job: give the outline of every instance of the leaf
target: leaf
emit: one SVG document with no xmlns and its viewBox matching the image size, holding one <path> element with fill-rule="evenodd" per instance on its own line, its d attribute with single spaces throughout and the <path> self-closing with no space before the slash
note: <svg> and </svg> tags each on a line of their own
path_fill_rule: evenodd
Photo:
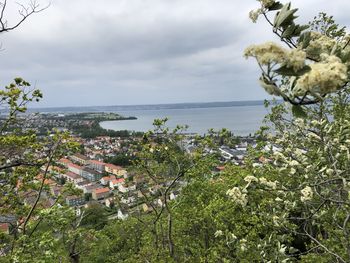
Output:
<svg viewBox="0 0 350 263">
<path fill-rule="evenodd" d="M 307 113 L 305 111 L 302 106 L 298 105 L 293 105 L 292 108 L 292 112 L 294 117 L 299 118 L 305 118 L 307 117 Z"/>
<path fill-rule="evenodd" d="M 350 51 L 349 51 L 342 53 L 340 57 L 343 63 L 345 63 L 349 61 L 350 59 Z"/>
<path fill-rule="evenodd" d="M 288 3 L 284 5 L 280 11 L 280 12 L 277 13 L 275 19 L 274 23 L 274 27 L 279 27 L 280 25 L 280 21 L 282 16 L 284 16 L 284 13 L 289 10 L 290 6 L 290 3 Z"/>
<path fill-rule="evenodd" d="M 297 27 L 293 24 L 292 24 L 288 26 L 283 32 L 281 36 L 284 38 L 290 38 L 293 34 L 296 28 Z"/>
<path fill-rule="evenodd" d="M 282 8 L 283 6 L 284 5 L 279 2 L 276 2 L 269 7 L 268 8 L 269 11 L 278 10 Z"/>
<path fill-rule="evenodd" d="M 284 16 L 284 18 L 283 16 L 279 22 L 280 25 L 278 26 L 283 27 L 287 26 L 292 22 L 294 22 L 292 21 L 298 17 L 293 15 L 295 14 L 293 13 L 297 12 L 298 9 L 294 9 L 287 11 Z"/>
<path fill-rule="evenodd" d="M 292 21 L 296 18 L 294 15 L 294 13 L 299 9 L 291 9 L 290 11 L 290 3 L 285 4 L 283 7 L 276 17 L 274 24 L 275 29 L 276 28 L 280 28 L 278 27 L 289 25 L 291 21 Z"/>
<path fill-rule="evenodd" d="M 298 41 L 298 43 L 302 45 L 302 49 L 305 49 L 309 44 L 311 40 L 311 32 L 309 31 L 302 33 Z"/>
<path fill-rule="evenodd" d="M 307 25 L 303 25 L 299 26 L 301 25 L 296 25 L 296 29 L 294 31 L 292 36 L 296 37 L 299 36 L 300 36 L 301 32 L 309 28 L 309 26 Z"/>
<path fill-rule="evenodd" d="M 311 69 L 311 67 L 307 65 L 306 65 L 301 69 L 297 71 L 296 71 L 292 68 L 285 65 L 284 65 L 279 68 L 275 70 L 274 71 L 274 72 L 284 76 L 300 76 L 310 71 Z"/>
</svg>

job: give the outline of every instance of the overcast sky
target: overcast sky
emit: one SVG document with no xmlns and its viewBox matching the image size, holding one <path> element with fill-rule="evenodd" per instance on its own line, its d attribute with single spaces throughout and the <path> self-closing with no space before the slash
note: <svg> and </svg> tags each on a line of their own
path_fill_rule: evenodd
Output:
<svg viewBox="0 0 350 263">
<path fill-rule="evenodd" d="M 3 50 L 0 54 L 0 82 L 2 86 L 9 83 L 14 77 L 21 76 L 44 92 L 44 100 L 37 105 L 44 107 L 54 106 L 128 105 L 133 104 L 156 104 L 163 103 L 256 100 L 267 98 L 266 94 L 257 84 L 259 72 L 254 60 L 245 60 L 241 54 L 247 45 L 275 39 L 265 21 L 261 19 L 254 25 L 248 18 L 248 12 L 258 7 L 258 2 L 251 0 L 61 0 L 52 0 L 48 9 L 30 18 L 17 30 L 1 35 Z M 291 5 L 300 8 L 300 21 L 310 21 L 319 11 L 326 11 L 334 16 L 338 23 L 349 26 L 350 0 L 294 0 Z M 8 22 L 15 21 L 14 5 L 9 7 Z"/>
</svg>

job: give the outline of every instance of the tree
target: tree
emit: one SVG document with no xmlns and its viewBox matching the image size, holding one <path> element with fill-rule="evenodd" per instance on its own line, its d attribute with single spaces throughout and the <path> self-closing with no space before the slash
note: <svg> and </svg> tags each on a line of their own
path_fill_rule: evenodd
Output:
<svg viewBox="0 0 350 263">
<path fill-rule="evenodd" d="M 261 8 L 249 14 L 254 21 L 262 15 L 287 47 L 283 47 L 272 42 L 248 47 L 244 55 L 255 57 L 262 71 L 260 81 L 263 88 L 270 94 L 282 97 L 288 103 L 277 105 L 271 108 L 271 114 L 266 117 L 266 126 L 261 128 L 260 134 L 261 140 L 256 150 L 252 150 L 247 168 L 251 171 L 251 175 L 245 177 L 240 184 L 234 185 L 227 193 L 236 205 L 248 210 L 250 214 L 258 213 L 266 217 L 266 221 L 257 225 L 255 229 L 271 224 L 272 228 L 258 240 L 253 241 L 257 249 L 267 260 L 282 262 L 300 260 L 307 262 L 350 262 L 349 223 L 349 175 L 350 157 L 349 152 L 350 142 L 349 67 L 349 38 L 344 27 L 339 27 L 332 18 L 322 13 L 306 27 L 295 23 L 297 9 L 291 9 L 291 4 L 282 4 L 278 2 L 261 0 Z M 257 162 L 257 158 L 262 156 L 268 161 L 262 164 Z M 274 22 L 269 17 L 271 12 L 276 12 Z M 274 247 L 270 252 L 266 254 L 266 246 Z M 265 236 L 271 237 L 266 241 Z M 272 252 L 279 251 L 278 255 Z"/>
<path fill-rule="evenodd" d="M 2 0 L 4 1 L 0 1 L 0 33 L 8 32 L 13 30 L 17 28 L 27 19 L 34 14 L 38 13 L 43 11 L 49 7 L 49 4 L 44 7 L 41 7 L 39 3 L 37 1 L 33 0 L 29 2 L 30 3 L 26 5 L 19 3 L 16 4 L 19 5 L 18 15 L 19 13 L 19 19 L 12 24 L 9 23 L 6 17 L 6 10 L 8 6 L 8 1 L 6 0 Z"/>
<path fill-rule="evenodd" d="M 68 133 L 54 133 L 39 137 L 34 131 L 21 129 L 21 125 L 26 119 L 27 105 L 34 101 L 39 101 L 42 97 L 40 90 L 31 88 L 31 84 L 20 78 L 15 78 L 14 82 L 0 90 L 0 108 L 5 113 L 0 120 L 0 223 L 11 224 L 9 233 L 1 233 L 0 242 L 1 261 L 10 262 L 28 262 L 34 259 L 40 261 L 59 261 L 63 254 L 66 258 L 74 259 L 76 254 L 69 253 L 64 255 L 61 244 L 64 231 L 72 230 L 67 226 L 75 226 L 72 231 L 67 232 L 69 236 L 77 235 L 77 228 L 81 219 L 75 216 L 75 212 L 68 208 L 62 208 L 61 204 L 63 204 L 61 196 L 49 203 L 46 183 L 51 177 L 50 167 L 58 157 L 77 148 L 77 144 L 72 141 Z M 1 1 L 0 6 L 0 33 L 11 31 L 18 27 L 30 16 L 47 8 L 40 8 L 38 3 L 34 1 L 27 6 L 20 4 L 19 14 L 21 18 L 13 24 L 8 23 L 6 17 L 7 1 Z M 67 186 L 66 192 L 70 192 Z"/>
<path fill-rule="evenodd" d="M 272 0 L 260 0 L 261 6 L 258 10 L 251 11 L 250 16 L 254 22 L 262 15 L 271 26 L 274 32 L 287 47 L 286 48 L 272 42 L 268 42 L 260 45 L 252 45 L 245 50 L 245 57 L 254 57 L 257 61 L 262 71 L 260 79 L 260 84 L 269 94 L 279 96 L 294 105 L 305 105 L 317 103 L 323 101 L 328 94 L 338 91 L 347 87 L 348 79 L 348 62 L 350 55 L 349 37 L 345 33 L 344 28 L 339 29 L 331 17 L 321 17 L 309 25 L 300 25 L 295 22 L 297 9 L 292 9 L 290 3 L 285 4 Z M 275 13 L 274 21 L 270 17 L 270 13 Z"/>
</svg>

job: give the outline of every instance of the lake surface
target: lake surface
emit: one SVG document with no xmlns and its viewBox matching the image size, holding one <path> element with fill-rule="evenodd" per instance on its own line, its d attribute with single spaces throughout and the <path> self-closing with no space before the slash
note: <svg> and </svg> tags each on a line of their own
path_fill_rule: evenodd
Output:
<svg viewBox="0 0 350 263">
<path fill-rule="evenodd" d="M 222 128 L 226 128 L 230 130 L 236 135 L 246 135 L 253 134 L 258 130 L 262 123 L 263 118 L 267 113 L 267 111 L 263 105 L 256 105 L 250 106 L 245 106 L 220 107 L 200 108 L 172 109 L 158 109 L 136 110 L 120 110 L 115 113 L 125 116 L 134 116 L 138 118 L 137 120 L 109 121 L 101 122 L 100 126 L 106 129 L 119 130 L 146 131 L 153 128 L 152 124 L 154 119 L 167 117 L 169 118 L 168 125 L 172 128 L 179 124 L 182 125 L 189 125 L 188 132 L 195 133 L 204 134 L 211 128 L 217 130 Z"/>
</svg>

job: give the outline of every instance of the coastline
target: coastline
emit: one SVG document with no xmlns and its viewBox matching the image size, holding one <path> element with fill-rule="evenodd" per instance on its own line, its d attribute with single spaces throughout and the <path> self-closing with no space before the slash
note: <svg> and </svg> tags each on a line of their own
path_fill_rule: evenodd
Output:
<svg viewBox="0 0 350 263">
<path fill-rule="evenodd" d="M 188 133 L 206 134 L 210 128 L 217 130 L 226 128 L 233 132 L 236 135 L 248 136 L 258 131 L 267 112 L 267 111 L 263 105 L 256 105 L 254 106 L 242 106 L 207 108 L 177 109 L 144 110 L 126 111 L 120 114 L 137 116 L 137 120 L 124 122 L 125 121 L 107 121 L 99 122 L 99 124 L 103 129 L 119 131 L 120 130 L 138 131 L 145 132 L 154 128 L 152 124 L 155 119 L 169 118 L 167 125 L 170 129 L 176 127 L 176 125 L 189 125 Z"/>
</svg>

